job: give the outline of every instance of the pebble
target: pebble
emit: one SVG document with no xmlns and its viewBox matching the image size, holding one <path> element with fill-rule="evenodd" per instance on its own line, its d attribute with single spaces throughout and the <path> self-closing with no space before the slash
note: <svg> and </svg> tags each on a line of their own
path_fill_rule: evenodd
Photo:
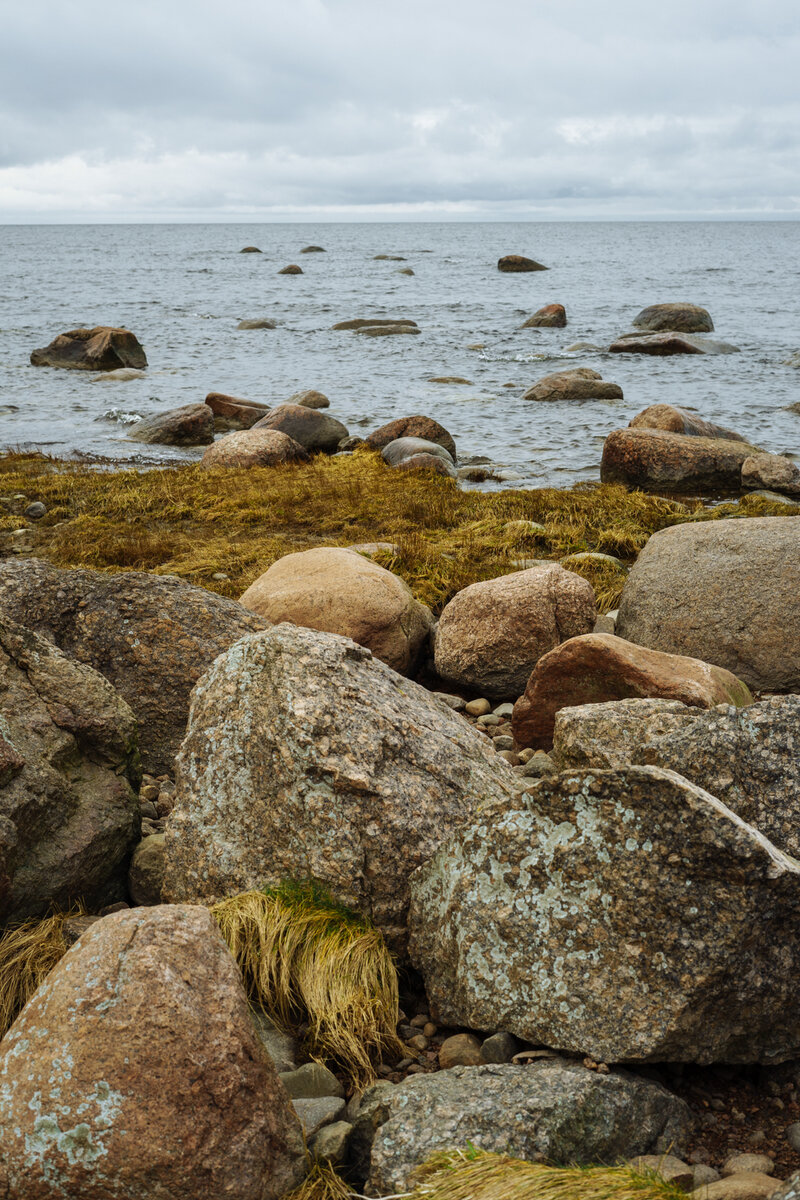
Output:
<svg viewBox="0 0 800 1200">
<path fill-rule="evenodd" d="M 301 1098 L 293 1099 L 292 1103 L 301 1122 L 307 1139 L 311 1138 L 322 1127 L 336 1121 L 343 1111 L 345 1106 L 344 1100 L 338 1097 L 329 1095 L 317 1098 Z"/>
<path fill-rule="evenodd" d="M 216 572 L 212 574 L 212 580 L 217 581 L 225 581 L 230 579 L 229 575 L 223 572 Z"/>
<path fill-rule="evenodd" d="M 341 1163 L 345 1158 L 349 1138 L 353 1128 L 352 1124 L 343 1120 L 339 1120 L 325 1126 L 318 1132 L 309 1146 L 309 1152 L 312 1159 L 320 1162 L 325 1161 L 335 1164 Z"/>
<path fill-rule="evenodd" d="M 324 1097 L 333 1097 L 340 1098 L 344 1096 L 344 1087 L 334 1074 L 321 1064 L 312 1062 L 305 1064 L 293 1071 L 279 1073 L 279 1077 L 290 1097 L 298 1099 L 308 1099 Z"/>
<path fill-rule="evenodd" d="M 483 698 L 478 698 L 465 704 L 464 709 L 467 715 L 477 717 L 490 713 L 491 709 L 491 705 L 487 699 Z"/>
<path fill-rule="evenodd" d="M 514 705 L 509 702 L 505 702 L 494 708 L 493 715 L 502 718 L 510 718 L 513 714 Z"/>
<path fill-rule="evenodd" d="M 512 767 L 517 767 L 519 764 L 519 760 L 516 754 L 510 750 L 499 750 L 497 753 L 497 757 L 505 761 Z"/>
<path fill-rule="evenodd" d="M 124 901 L 120 901 L 101 908 L 98 915 L 101 917 L 107 916 L 117 912 L 128 910 L 130 906 Z"/>
<path fill-rule="evenodd" d="M 429 1039 L 422 1033 L 418 1033 L 408 1040 L 409 1047 L 420 1053 L 426 1050 L 429 1045 Z"/>
<path fill-rule="evenodd" d="M 533 757 L 536 752 L 533 748 L 529 747 L 521 750 L 518 754 L 521 763 L 525 764 Z"/>
<path fill-rule="evenodd" d="M 437 1033 L 438 1029 L 437 1025 L 429 1021 L 423 1028 L 423 1033 L 426 1037 L 430 1039 Z"/>
<path fill-rule="evenodd" d="M 478 716 L 477 721 L 478 726 L 484 728 L 494 727 L 501 723 L 501 719 L 493 714 L 489 713 L 485 713 Z"/>
<path fill-rule="evenodd" d="M 502 1064 L 510 1062 L 519 1048 L 519 1043 L 510 1033 L 500 1031 L 485 1039 L 481 1045 L 481 1053 L 485 1062 Z"/>
<path fill-rule="evenodd" d="M 797 1122 L 790 1125 L 786 1130 L 786 1139 L 791 1148 L 800 1155 L 800 1123 Z"/>
<path fill-rule="evenodd" d="M 501 751 L 513 751 L 514 747 L 514 738 L 506 734 L 502 734 L 492 739 L 496 750 Z"/>
<path fill-rule="evenodd" d="M 155 801 L 158 797 L 160 790 L 159 786 L 155 782 L 142 785 L 139 792 L 140 801 Z"/>
<path fill-rule="evenodd" d="M 716 1181 L 720 1178 L 719 1172 L 707 1164 L 698 1164 L 693 1167 L 693 1191 Z"/>
</svg>

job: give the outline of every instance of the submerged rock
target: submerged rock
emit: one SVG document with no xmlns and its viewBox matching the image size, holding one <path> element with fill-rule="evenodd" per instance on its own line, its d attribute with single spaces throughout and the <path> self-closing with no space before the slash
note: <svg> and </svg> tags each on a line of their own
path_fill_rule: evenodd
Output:
<svg viewBox="0 0 800 1200">
<path fill-rule="evenodd" d="M 211 445 L 204 454 L 201 465 L 206 468 L 221 467 L 265 467 L 289 463 L 310 461 L 310 456 L 303 446 L 286 434 L 274 429 L 251 428 L 226 434 Z"/>
<path fill-rule="evenodd" d="M 267 318 L 242 319 L 237 325 L 237 330 L 256 330 L 265 329 L 272 330 L 276 328 L 276 323 L 273 319 Z"/>
<path fill-rule="evenodd" d="M 512 254 L 501 257 L 498 261 L 497 267 L 500 272 L 511 273 L 529 272 L 547 270 L 548 268 L 534 260 L 518 254 Z"/>
<path fill-rule="evenodd" d="M 418 414 L 410 416 L 398 418 L 382 426 L 367 436 L 367 444 L 376 449 L 383 449 L 390 443 L 400 439 L 420 439 L 428 443 L 434 443 L 444 448 L 454 463 L 457 461 L 456 445 L 452 436 L 446 428 L 431 418 Z"/>
<path fill-rule="evenodd" d="M 109 371 L 128 367 L 141 370 L 147 367 L 146 354 L 135 336 L 127 329 L 109 327 L 95 327 L 91 329 L 77 329 L 58 335 L 47 347 L 31 352 L 30 360 L 32 365 L 96 371 Z"/>
<path fill-rule="evenodd" d="M 631 427 L 609 433 L 604 444 L 601 465 L 601 480 L 605 483 L 623 483 L 630 487 L 671 492 L 691 493 L 740 491 L 742 463 L 758 449 L 741 440 L 730 440 L 717 436 L 684 435 L 651 428 Z"/>
<path fill-rule="evenodd" d="M 310 245 L 301 249 L 300 254 L 319 253 L 326 252 L 324 248 L 320 246 L 316 245 Z"/>
<path fill-rule="evenodd" d="M 275 429 L 287 435 L 310 452 L 334 453 L 341 441 L 348 436 L 348 430 L 342 423 L 331 416 L 300 404 L 286 403 L 273 409 L 252 428 L 259 429 Z"/>
<path fill-rule="evenodd" d="M 549 327 L 562 328 L 567 325 L 566 310 L 562 304 L 550 304 L 538 310 L 523 324 L 521 328 Z"/>
<path fill-rule="evenodd" d="M 621 399 L 623 395 L 622 389 L 616 384 L 604 381 L 599 373 L 589 368 L 574 368 L 545 376 L 525 392 L 522 398 L 526 400 L 547 401 L 595 399 Z"/>
<path fill-rule="evenodd" d="M 133 426 L 127 435 L 129 440 L 149 444 L 158 444 L 182 446 L 207 445 L 214 441 L 214 414 L 211 408 L 204 403 L 187 405 L 144 419 Z"/>
<path fill-rule="evenodd" d="M 633 319 L 632 323 L 635 327 L 653 331 L 670 331 L 690 333 L 714 332 L 714 326 L 709 312 L 704 308 L 693 304 L 672 302 L 652 305 L 644 309 Z"/>
</svg>

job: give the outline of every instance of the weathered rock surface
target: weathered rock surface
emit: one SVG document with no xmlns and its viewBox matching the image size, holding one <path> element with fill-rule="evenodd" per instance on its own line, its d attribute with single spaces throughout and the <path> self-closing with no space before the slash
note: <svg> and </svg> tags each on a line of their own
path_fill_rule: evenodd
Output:
<svg viewBox="0 0 800 1200">
<path fill-rule="evenodd" d="M 202 464 L 205 468 L 220 467 L 261 467 L 274 466 L 286 463 L 306 462 L 310 460 L 309 452 L 298 442 L 288 435 L 276 429 L 260 428 L 251 428 L 226 434 L 212 444 L 203 455 Z"/>
<path fill-rule="evenodd" d="M 128 887 L 131 898 L 137 906 L 152 906 L 160 904 L 165 862 L 165 834 L 154 834 L 143 839 L 136 848 L 132 858 L 128 878 Z"/>
<path fill-rule="evenodd" d="M 722 341 L 686 333 L 661 332 L 646 334 L 624 334 L 609 346 L 609 353 L 633 353 L 658 356 L 665 356 L 685 354 L 728 354 L 738 352 L 738 347 Z"/>
<path fill-rule="evenodd" d="M 404 325 L 416 328 L 418 323 L 410 319 L 394 318 L 359 318 L 342 321 L 332 326 L 332 329 L 338 331 L 352 331 L 367 327 L 375 327 L 383 325 L 390 326 L 397 326 Z"/>
<path fill-rule="evenodd" d="M 204 403 L 183 406 L 142 420 L 132 427 L 126 436 L 131 440 L 148 444 L 158 444 L 184 446 L 207 445 L 214 441 L 214 414 L 211 408 Z"/>
<path fill-rule="evenodd" d="M 317 390 L 311 389 L 307 389 L 296 393 L 289 397 L 286 402 L 288 404 L 294 404 L 313 409 L 321 409 L 328 408 L 330 404 L 329 398 L 324 394 Z"/>
<path fill-rule="evenodd" d="M 661 697 L 704 709 L 720 704 L 747 705 L 754 700 L 748 688 L 728 671 L 695 659 L 651 650 L 610 634 L 591 633 L 562 642 L 538 661 L 522 695 L 515 705 L 512 722 L 513 735 L 518 745 L 548 750 L 552 746 L 555 715 L 562 709 L 579 705 L 590 705 L 636 697 Z"/>
<path fill-rule="evenodd" d="M 623 587 L 616 630 L 620 637 L 668 653 L 683 654 L 725 667 L 755 690 L 778 692 L 800 691 L 800 523 L 790 516 L 732 519 L 680 525 L 655 533 L 646 544 Z"/>
<path fill-rule="evenodd" d="M 641 428 L 655 429 L 684 435 L 740 441 L 746 440 L 736 432 L 702 419 L 695 413 L 684 408 L 667 404 L 658 404 L 650 406 L 635 416 L 629 423 L 629 428 Z"/>
<path fill-rule="evenodd" d="M 709 312 L 704 308 L 693 304 L 672 302 L 652 305 L 644 309 L 633 319 L 632 323 L 635 327 L 653 331 L 670 331 L 690 333 L 714 332 L 714 326 Z"/>
<path fill-rule="evenodd" d="M 365 1092 L 351 1139 L 351 1155 L 356 1181 L 375 1195 L 403 1193 L 413 1185 L 413 1172 L 436 1152 L 464 1148 L 470 1142 L 480 1149 L 530 1160 L 545 1160 L 561 1164 L 606 1162 L 684 1144 L 694 1123 L 687 1105 L 658 1084 L 621 1071 L 602 1076 L 564 1059 L 552 1059 L 526 1066 L 498 1065 L 459 1067 L 435 1074 L 411 1076 L 398 1086 L 379 1082 Z"/>
<path fill-rule="evenodd" d="M 549 327 L 562 328 L 567 325 L 566 310 L 562 304 L 550 304 L 540 309 L 524 322 L 522 328 Z"/>
<path fill-rule="evenodd" d="M 215 1200 L 224 1195 L 243 1200 L 276 1200 L 300 1180 L 304 1171 L 301 1130 L 286 1094 L 252 1027 L 240 974 L 209 913 L 200 907 L 161 907 L 124 911 L 95 923 L 66 954 L 5 1036 L 0 1053 L 0 1126 L 3 1143 L 0 1194 L 33 1200 L 67 1197 L 96 1200 Z"/>
<path fill-rule="evenodd" d="M 705 712 L 668 700 L 634 700 L 562 709 L 556 717 L 553 756 L 561 769 L 601 768 L 618 770 L 630 765 L 653 765 L 678 772 L 716 797 L 787 854 L 800 859 L 800 696 L 772 697 L 741 709 L 729 706 Z"/>
<path fill-rule="evenodd" d="M 497 266 L 499 271 L 509 273 L 531 272 L 536 271 L 547 270 L 548 268 L 534 260 L 518 254 L 512 254 L 501 257 L 498 261 Z"/>
<path fill-rule="evenodd" d="M 276 323 L 272 318 L 254 318 L 244 319 L 238 322 L 237 327 L 238 330 L 259 330 L 266 329 L 271 330 L 277 327 Z"/>
<path fill-rule="evenodd" d="M 422 454 L 442 458 L 448 465 L 453 466 L 453 460 L 450 453 L 443 445 L 417 437 L 409 436 L 402 436 L 391 441 L 383 447 L 381 453 L 384 460 L 387 464 L 393 467 L 399 466 L 404 460 L 416 455 Z"/>
<path fill-rule="evenodd" d="M 110 371 L 122 368 L 144 369 L 148 366 L 145 352 L 134 335 L 126 329 L 109 327 L 95 327 L 91 329 L 77 329 L 58 335 L 47 347 L 32 351 L 30 358 L 31 365 L 95 371 Z"/>
<path fill-rule="evenodd" d="M 545 401 L 599 399 L 619 399 L 623 397 L 622 389 L 616 384 L 603 381 L 600 373 L 588 368 L 575 368 L 545 376 L 524 393 L 523 399 L 528 400 Z"/>
<path fill-rule="evenodd" d="M 339 421 L 327 414 L 301 405 L 288 403 L 279 406 L 272 410 L 253 427 L 257 429 L 274 429 L 286 434 L 310 452 L 334 453 L 342 439 L 348 436 L 348 429 Z"/>
<path fill-rule="evenodd" d="M 357 327 L 353 331 L 358 335 L 375 338 L 399 335 L 417 335 L 421 333 L 421 329 L 409 323 L 395 324 L 375 324 Z"/>
<path fill-rule="evenodd" d="M 82 896 L 88 903 L 107 903 L 123 897 L 128 860 L 139 835 L 139 806 L 135 792 L 140 780 L 134 715 L 107 680 L 90 668 L 67 657 L 50 643 L 2 614 L 0 618 L 0 921 L 42 915 L 52 903 L 64 906 Z"/>
<path fill-rule="evenodd" d="M 594 593 L 588 581 L 556 564 L 547 564 L 469 586 L 458 593 L 444 608 L 435 636 L 435 663 L 438 674 L 444 679 L 492 698 L 515 700 L 524 690 L 531 673 L 539 659 L 563 640 L 591 632 L 597 615 Z"/>
<path fill-rule="evenodd" d="M 453 462 L 457 461 L 456 444 L 451 434 L 441 425 L 431 418 L 421 415 L 412 415 L 391 421 L 369 434 L 366 440 L 369 445 L 376 449 L 382 450 L 390 443 L 400 439 L 414 438 L 441 446 L 448 452 Z"/>
<path fill-rule="evenodd" d="M 778 1189 L 772 1193 L 771 1200 L 800 1200 L 800 1171 L 793 1173 L 790 1177 L 786 1179 Z"/>
<path fill-rule="evenodd" d="M 410 956 L 425 978 L 434 1023 L 483 1029 L 500 1027 L 525 1040 L 607 1061 L 779 1062 L 798 1056 L 800 1025 L 794 977 L 800 965 L 800 863 L 787 856 L 708 793 L 673 772 L 647 766 L 613 771 L 573 771 L 542 779 L 512 805 L 487 804 L 476 819 L 448 838 L 411 880 Z"/>
<path fill-rule="evenodd" d="M 349 640 L 283 624 L 239 642 L 217 660 L 194 691 L 189 729 L 178 760 L 176 806 L 168 820 L 165 898 L 207 900 L 293 878 L 318 878 L 345 902 L 368 915 L 401 951 L 404 945 L 409 873 L 429 856 L 444 837 L 489 798 L 506 799 L 511 793 L 491 748 L 455 713 Z"/>
<path fill-rule="evenodd" d="M 766 453 L 759 453 L 745 459 L 742 465 L 741 482 L 743 487 L 756 489 L 765 488 L 787 495 L 800 497 L 800 468 L 788 457 Z"/>
<path fill-rule="evenodd" d="M 254 582 L 240 598 L 240 603 L 273 625 L 285 621 L 311 629 L 342 635 L 371 650 L 375 657 L 402 674 L 413 671 L 434 624 L 430 609 L 416 600 L 403 580 L 364 556 L 348 549 L 321 547 L 281 557 Z"/>
<path fill-rule="evenodd" d="M 219 393 L 213 392 L 206 395 L 205 404 L 212 410 L 215 420 L 215 430 L 230 430 L 249 429 L 271 410 L 269 406 L 252 401 L 245 400 Z"/>
<path fill-rule="evenodd" d="M 0 562 L 0 612 L 38 632 L 74 659 L 101 672 L 130 706 L 139 724 L 140 746 L 144 768 L 155 774 L 170 770 L 185 731 L 191 689 L 216 656 L 244 635 L 264 628 L 264 621 L 235 602 L 173 577 L 131 571 L 112 575 L 90 570 L 61 570 L 39 559 Z"/>
<path fill-rule="evenodd" d="M 611 432 L 605 440 L 601 464 L 601 480 L 647 489 L 689 493 L 704 492 L 738 492 L 741 487 L 742 463 L 757 450 L 742 440 L 727 440 L 720 437 L 690 436 L 649 428 L 631 427 Z"/>
</svg>

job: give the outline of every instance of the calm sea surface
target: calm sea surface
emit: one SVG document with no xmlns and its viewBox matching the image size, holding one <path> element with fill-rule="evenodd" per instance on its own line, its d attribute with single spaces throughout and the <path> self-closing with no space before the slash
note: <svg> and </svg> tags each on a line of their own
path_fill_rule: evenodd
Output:
<svg viewBox="0 0 800 1200">
<path fill-rule="evenodd" d="M 397 416 L 420 412 L 438 419 L 454 434 L 462 461 L 482 455 L 534 486 L 597 478 L 603 438 L 649 404 L 666 402 L 695 408 L 704 418 L 728 425 L 772 452 L 800 452 L 800 415 L 787 410 L 800 399 L 800 369 L 784 364 L 800 347 L 800 223 L 348 224 L 101 226 L 8 226 L 0 228 L 0 447 L 39 447 L 54 455 L 95 454 L 139 464 L 199 457 L 202 452 L 140 446 L 125 439 L 133 418 L 201 400 L 212 389 L 275 405 L 299 389 L 315 388 L 329 395 L 332 413 L 359 435 Z M 645 305 L 677 299 L 708 307 L 719 337 L 740 347 L 736 355 L 657 358 L 565 351 L 578 340 L 608 344 Z M 145 377 L 129 381 L 28 365 L 30 352 L 69 328 L 104 324 L 126 326 L 138 335 L 150 363 Z M 624 401 L 526 403 L 521 393 L 541 376 L 572 365 L 590 366 L 623 387 Z M 336 322 L 357 316 L 399 316 L 417 320 L 422 335 L 371 339 L 329 329 Z M 551 301 L 566 305 L 569 325 L 562 330 L 522 330 L 523 320 Z M 495 269 L 499 255 L 524 253 L 550 266 L 549 272 L 505 276 Z M 241 318 L 273 317 L 276 330 L 238 331 Z M 463 376 L 470 385 L 430 384 L 439 375 Z M 278 269 L 293 261 L 303 266 L 302 276 L 281 276 Z M 308 243 L 324 246 L 327 253 L 299 255 Z M 405 262 L 373 260 L 377 254 L 401 255 Z M 248 243 L 261 247 L 261 255 L 238 253 Z"/>
</svg>

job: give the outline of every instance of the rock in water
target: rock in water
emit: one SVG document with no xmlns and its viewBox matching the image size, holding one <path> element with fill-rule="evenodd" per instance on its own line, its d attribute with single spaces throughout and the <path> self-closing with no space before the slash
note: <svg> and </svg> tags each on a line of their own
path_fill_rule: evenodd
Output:
<svg viewBox="0 0 800 1200">
<path fill-rule="evenodd" d="M 608 483 L 622 483 L 630 487 L 681 493 L 718 492 L 739 493 L 741 486 L 742 464 L 758 450 L 742 440 L 681 434 L 648 428 L 628 428 L 611 432 L 605 439 L 601 463 L 601 481 Z"/>
<path fill-rule="evenodd" d="M 617 771 L 576 771 L 542 779 L 512 805 L 487 805 L 476 819 L 451 836 L 413 878 L 409 922 L 411 958 L 425 978 L 434 1023 L 480 1029 L 502 1029 L 531 1042 L 612 1062 L 770 1063 L 795 1058 L 800 1050 L 800 1013 L 796 1001 L 796 977 L 800 964 L 800 866 L 709 794 L 673 772 L 651 767 L 631 767 Z"/>
<path fill-rule="evenodd" d="M 31 365 L 95 371 L 110 371 L 127 367 L 144 370 L 147 366 L 146 355 L 136 337 L 127 329 L 108 327 L 97 327 L 90 329 L 77 329 L 59 335 L 46 347 L 32 352 L 30 357 Z"/>
<path fill-rule="evenodd" d="M 181 446 L 208 445 L 214 441 L 214 414 L 211 408 L 204 403 L 188 405 L 144 419 L 133 426 L 127 436 L 130 440 L 150 444 L 160 444 Z"/>
<path fill-rule="evenodd" d="M 653 305 L 644 309 L 631 321 L 635 327 L 651 331 L 670 331 L 690 333 L 705 333 L 714 331 L 714 325 L 708 310 L 694 304 L 673 302 Z"/>
<path fill-rule="evenodd" d="M 434 623 L 430 610 L 416 600 L 404 581 L 379 565 L 349 549 L 321 547 L 281 557 L 246 590 L 239 603 L 274 625 L 284 621 L 311 629 L 342 635 L 371 650 L 376 657 L 400 673 L 407 674 L 414 668 Z"/>
<path fill-rule="evenodd" d="M 619 385 L 604 381 L 599 373 L 589 368 L 574 368 L 568 370 L 547 375 L 541 379 L 523 394 L 523 400 L 547 401 L 596 399 L 623 399 L 623 392 Z"/>
<path fill-rule="evenodd" d="M 435 1153 L 475 1145 L 484 1150 L 535 1161 L 542 1159 L 560 1164 L 608 1162 L 651 1151 L 663 1152 L 676 1143 L 683 1146 L 694 1122 L 688 1106 L 659 1085 L 624 1072 L 598 1074 L 565 1059 L 551 1059 L 522 1068 L 509 1065 L 460 1067 L 430 1075 L 411 1076 L 398 1085 L 381 1082 L 368 1089 L 361 1102 L 351 1142 L 356 1181 L 366 1183 L 370 1195 L 405 1193 L 413 1183 L 413 1172 Z"/>
<path fill-rule="evenodd" d="M 440 840 L 491 797 L 507 803 L 511 792 L 493 752 L 463 720 L 419 686 L 398 675 L 348 639 L 284 624 L 240 641 L 216 661 L 194 690 L 189 730 L 178 759 L 176 805 L 168 821 L 165 898 L 211 900 L 293 878 L 314 877 L 327 885 L 339 898 L 369 916 L 400 950 L 404 945 L 409 873 L 432 854 Z"/>
<path fill-rule="evenodd" d="M 800 691 L 800 523 L 792 518 L 766 517 L 685 524 L 659 531 L 649 539 L 625 582 L 615 631 L 620 637 L 664 652 L 691 656 L 726 668 L 756 691 L 785 692 Z"/>
<path fill-rule="evenodd" d="M 436 632 L 435 645 L 435 669 L 443 679 L 474 690 L 480 695 L 503 700 L 516 700 L 524 690 L 533 668 L 541 657 L 567 638 L 591 632 L 597 615 L 594 593 L 588 581 L 556 564 L 547 564 L 471 585 L 461 591 L 445 606 Z"/>
<path fill-rule="evenodd" d="M 453 462 L 457 461 L 456 445 L 452 436 L 444 427 L 431 418 L 421 415 L 412 415 L 391 421 L 369 434 L 366 440 L 368 445 L 376 449 L 382 450 L 394 440 L 412 438 L 439 445 L 447 451 Z"/>
<path fill-rule="evenodd" d="M 51 904 L 66 906 L 78 898 L 101 904 L 122 898 L 129 856 L 139 836 L 139 806 L 135 790 L 140 782 L 134 713 L 105 679 L 85 664 L 74 662 L 50 643 L 2 615 L 0 625 L 0 922 L 43 914 Z"/>
<path fill-rule="evenodd" d="M 100 672 L 129 704 L 139 723 L 142 760 L 146 770 L 156 774 L 170 771 L 185 731 L 191 689 L 215 657 L 243 635 L 265 628 L 265 622 L 233 601 L 173 577 L 137 572 L 123 572 L 111 575 L 91 570 L 61 570 L 39 559 L 0 562 L 0 611 L 14 620 L 22 620 L 70 656 Z"/>
<path fill-rule="evenodd" d="M 800 727 L 800 695 L 769 698 L 739 710 L 729 705 L 705 712 L 668 700 L 632 700 L 562 709 L 556 717 L 553 756 L 561 769 L 603 768 L 620 769 L 629 765 L 651 765 L 678 771 L 695 784 L 708 791 L 787 854 L 800 859 L 800 757 L 797 753 L 797 732 Z"/>
<path fill-rule="evenodd" d="M 206 395 L 205 404 L 212 409 L 215 419 L 215 429 L 220 430 L 225 429 L 238 430 L 249 429 L 267 414 L 271 410 L 269 406 L 256 402 L 241 399 L 224 394 L 213 392 Z"/>
<path fill-rule="evenodd" d="M 698 414 L 683 408 L 667 404 L 657 404 L 650 406 L 635 416 L 629 423 L 629 428 L 646 428 L 686 435 L 740 441 L 746 440 L 738 433 L 702 419 Z"/>
<path fill-rule="evenodd" d="M 525 322 L 521 328 L 547 327 L 562 328 L 567 325 L 566 311 L 563 305 L 553 303 L 538 310 Z"/>
<path fill-rule="evenodd" d="M 305 1173 L 302 1134 L 288 1098 L 250 1020 L 241 975 L 209 913 L 198 906 L 160 907 L 119 912 L 92 925 L 59 963 L 3 1039 L 0 1057 L 0 1126 L 3 1136 L 0 1194 L 32 1200 L 66 1197 L 84 1200 L 125 1200 L 167 1197 L 171 1200 L 279 1200 Z"/>
<path fill-rule="evenodd" d="M 532 272 L 537 271 L 547 270 L 548 268 L 534 260 L 518 254 L 512 254 L 501 257 L 498 261 L 497 266 L 499 271 L 506 273 Z"/>
<path fill-rule="evenodd" d="M 341 441 L 348 436 L 348 430 L 342 423 L 325 413 L 297 404 L 286 403 L 273 409 L 252 427 L 256 429 L 274 429 L 284 433 L 310 452 L 320 452 L 333 453 Z"/>
<path fill-rule="evenodd" d="M 659 333 L 625 334 L 610 345 L 608 353 L 635 353 L 653 356 L 728 354 L 738 352 L 738 347 L 722 341 L 686 333 L 660 332 Z"/>
<path fill-rule="evenodd" d="M 250 428 L 225 434 L 205 451 L 201 464 L 204 468 L 223 467 L 271 467 L 286 463 L 310 462 L 310 456 L 303 446 L 287 435 L 275 429 Z"/>
<path fill-rule="evenodd" d="M 742 486 L 746 488 L 767 488 L 791 496 L 800 497 L 800 470 L 792 460 L 785 456 L 763 453 L 759 453 L 745 459 L 742 465 Z"/>
</svg>

